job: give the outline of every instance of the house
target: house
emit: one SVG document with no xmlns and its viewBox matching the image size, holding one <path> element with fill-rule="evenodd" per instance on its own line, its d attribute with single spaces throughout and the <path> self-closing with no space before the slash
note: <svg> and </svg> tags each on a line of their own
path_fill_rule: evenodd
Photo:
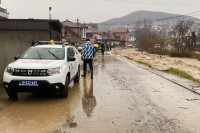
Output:
<svg viewBox="0 0 200 133">
<path fill-rule="evenodd" d="M 135 32 L 131 32 L 130 34 L 129 32 L 129 36 L 128 40 L 130 43 L 134 43 L 136 39 L 134 33 Z"/>
<path fill-rule="evenodd" d="M 88 28 L 87 27 L 86 33 L 86 37 L 90 39 L 91 43 L 95 43 L 96 40 L 101 40 L 102 39 L 102 35 L 99 31 L 98 33 L 98 24 L 92 23 L 88 23 L 90 24 L 86 24 Z"/>
<path fill-rule="evenodd" d="M 126 45 L 130 44 L 129 39 L 129 32 L 128 28 L 115 28 L 111 29 L 104 29 L 100 31 L 102 33 L 102 37 L 104 41 L 106 39 L 114 42 L 123 43 Z"/>
<path fill-rule="evenodd" d="M 66 40 L 70 40 L 68 41 L 76 44 L 81 43 L 83 43 L 84 40 L 86 40 L 86 32 L 87 26 L 84 24 L 78 23 L 78 24 L 68 20 L 67 18 L 67 20 L 62 22 L 62 25 L 66 31 Z"/>
<path fill-rule="evenodd" d="M 89 27 L 86 31 L 86 37 L 90 39 L 91 43 L 95 43 L 96 40 L 101 40 L 102 38 L 102 34 L 97 31 L 94 30 L 90 28 Z"/>
<path fill-rule="evenodd" d="M 98 24 L 96 23 L 87 23 L 86 26 L 87 24 L 88 28 L 95 30 L 93 31 L 98 31 Z"/>
<path fill-rule="evenodd" d="M 8 19 L 9 14 L 6 9 L 0 7 L 0 19 Z"/>
<path fill-rule="evenodd" d="M 4 70 L 7 65 L 14 60 L 14 57 L 18 55 L 22 55 L 23 52 L 31 46 L 33 41 L 45 41 L 53 39 L 53 40 L 57 41 L 61 40 L 61 34 L 62 26 L 59 20 L 49 20 L 29 19 L 0 19 L 0 41 L 1 39 L 0 48 L 1 49 L 0 56 L 0 75 L 3 75 Z M 0 85 L 2 82 L 2 76 L 0 76 Z"/>
</svg>

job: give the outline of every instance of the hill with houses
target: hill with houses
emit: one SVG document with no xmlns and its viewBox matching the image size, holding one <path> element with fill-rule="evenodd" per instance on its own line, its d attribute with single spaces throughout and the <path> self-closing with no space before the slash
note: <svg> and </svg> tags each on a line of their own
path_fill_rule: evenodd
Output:
<svg viewBox="0 0 200 133">
<path fill-rule="evenodd" d="M 178 21 L 178 19 L 183 17 L 183 18 L 187 20 L 198 21 L 199 19 L 194 17 L 188 16 L 177 14 L 166 13 L 162 12 L 148 11 L 135 11 L 137 12 L 133 12 L 125 16 L 119 17 L 120 18 L 115 18 L 111 19 L 99 24 L 99 28 L 101 29 L 117 27 L 124 27 L 126 25 L 132 25 L 141 20 L 148 19 L 149 19 L 156 23 L 172 22 L 173 23 L 177 21 Z"/>
</svg>

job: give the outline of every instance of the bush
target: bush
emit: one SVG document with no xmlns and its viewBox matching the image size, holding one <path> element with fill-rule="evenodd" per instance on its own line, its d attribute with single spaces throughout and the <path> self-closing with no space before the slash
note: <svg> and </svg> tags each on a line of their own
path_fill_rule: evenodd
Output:
<svg viewBox="0 0 200 133">
<path fill-rule="evenodd" d="M 193 52 L 183 52 L 179 53 L 177 52 L 173 52 L 169 55 L 172 57 L 183 57 L 196 59 L 200 60 L 200 55 L 192 51 Z"/>
</svg>

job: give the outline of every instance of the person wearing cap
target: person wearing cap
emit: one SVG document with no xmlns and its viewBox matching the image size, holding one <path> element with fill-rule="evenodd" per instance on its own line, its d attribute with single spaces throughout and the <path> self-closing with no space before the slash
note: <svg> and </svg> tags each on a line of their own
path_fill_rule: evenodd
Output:
<svg viewBox="0 0 200 133">
<path fill-rule="evenodd" d="M 91 79 L 93 79 L 93 59 L 95 55 L 96 52 L 94 47 L 91 43 L 89 39 L 86 39 L 86 41 L 83 46 L 83 49 L 81 53 L 81 58 L 83 61 L 83 71 L 84 71 L 83 75 L 80 76 L 85 77 L 86 77 L 86 74 L 87 64 L 89 64 L 91 75 Z"/>
</svg>

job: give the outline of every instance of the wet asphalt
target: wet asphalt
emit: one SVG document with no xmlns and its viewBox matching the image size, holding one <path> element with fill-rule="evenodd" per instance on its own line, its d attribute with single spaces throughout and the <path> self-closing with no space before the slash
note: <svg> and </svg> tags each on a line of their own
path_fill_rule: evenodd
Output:
<svg viewBox="0 0 200 133">
<path fill-rule="evenodd" d="M 90 75 L 88 72 L 86 78 L 81 78 L 79 83 L 71 83 L 70 85 L 68 98 L 64 99 L 58 97 L 54 95 L 40 95 L 40 96 L 29 93 L 19 93 L 19 100 L 15 101 L 9 100 L 4 90 L 0 88 L 0 132 L 3 133 L 133 133 L 198 133 L 200 129 L 200 96 L 179 85 L 174 83 L 143 68 L 138 65 L 111 53 L 112 52 L 107 52 L 103 57 L 99 52 L 94 61 L 94 79 L 90 79 Z M 176 77 L 176 80 L 182 81 L 182 78 Z M 168 77 L 171 75 L 165 73 L 164 76 Z"/>
</svg>

